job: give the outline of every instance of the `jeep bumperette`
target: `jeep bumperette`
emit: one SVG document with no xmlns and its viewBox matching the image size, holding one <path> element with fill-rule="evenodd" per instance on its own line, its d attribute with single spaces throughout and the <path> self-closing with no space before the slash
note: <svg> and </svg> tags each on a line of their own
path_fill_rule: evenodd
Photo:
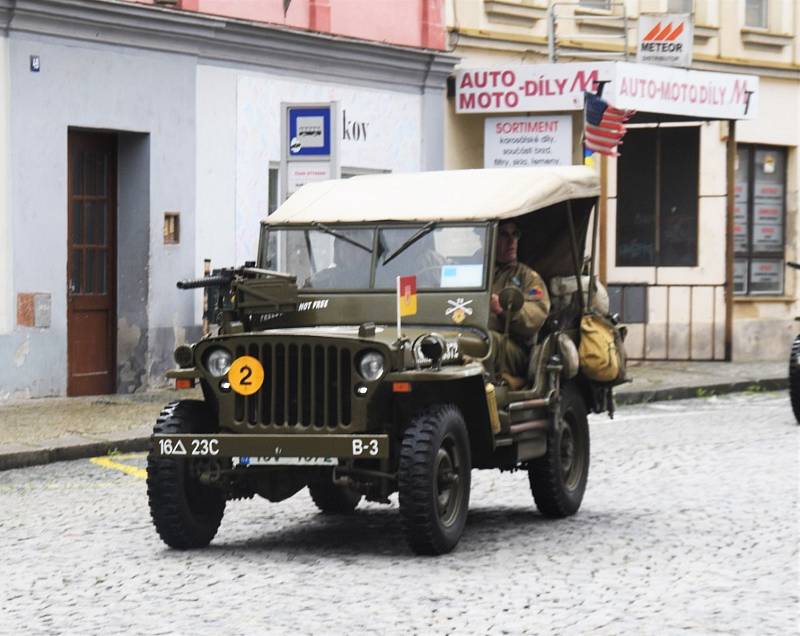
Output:
<svg viewBox="0 0 800 636">
<path fill-rule="evenodd" d="M 383 503 L 396 491 L 405 535 L 415 553 L 438 554 L 450 551 L 460 539 L 467 519 L 471 469 L 527 470 L 535 504 L 544 515 L 564 518 L 581 506 L 589 469 L 588 411 L 613 413 L 612 382 L 593 382 L 578 365 L 579 321 L 593 303 L 593 260 L 583 258 L 599 187 L 594 171 L 583 167 L 453 171 L 360 177 L 307 185 L 262 222 L 258 262 L 179 284 L 179 288 L 210 287 L 210 313 L 217 329 L 194 345 L 177 347 L 170 377 L 202 386 L 203 401 L 178 401 L 165 408 L 156 424 L 147 463 L 149 504 L 155 528 L 168 546 L 185 549 L 207 546 L 218 529 L 228 499 L 257 495 L 278 502 L 307 487 L 315 504 L 323 513 L 351 513 L 362 498 Z M 501 221 L 512 218 L 524 232 L 518 256 L 550 283 L 554 309 L 532 345 L 528 376 L 513 384 L 488 375 L 483 363 L 492 347 L 488 330 L 496 232 Z M 502 291 L 500 302 L 509 314 L 521 307 L 522 294 L 513 286 Z M 416 297 L 399 297 L 397 280 L 415 275 Z M 417 305 L 400 322 L 398 303 Z"/>
</svg>

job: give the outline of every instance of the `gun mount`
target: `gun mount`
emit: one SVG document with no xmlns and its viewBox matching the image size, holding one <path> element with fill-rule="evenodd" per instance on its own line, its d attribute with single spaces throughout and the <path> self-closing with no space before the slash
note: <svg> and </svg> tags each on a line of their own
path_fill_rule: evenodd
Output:
<svg viewBox="0 0 800 636">
<path fill-rule="evenodd" d="M 179 289 L 189 289 L 206 288 L 208 292 L 207 313 L 205 317 L 212 323 L 220 325 L 221 333 L 231 333 L 234 323 L 241 323 L 242 328 L 249 330 L 254 319 L 267 314 L 279 313 L 296 310 L 298 303 L 298 292 L 296 282 L 296 276 L 255 267 L 247 262 L 244 267 L 215 269 L 211 275 L 203 278 L 182 280 L 176 284 Z"/>
</svg>

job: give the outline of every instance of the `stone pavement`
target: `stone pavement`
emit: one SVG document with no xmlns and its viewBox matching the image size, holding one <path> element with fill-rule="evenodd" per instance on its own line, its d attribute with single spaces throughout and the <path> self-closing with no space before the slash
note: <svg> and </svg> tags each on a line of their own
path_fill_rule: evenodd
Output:
<svg viewBox="0 0 800 636">
<path fill-rule="evenodd" d="M 65 398 L 61 397 L 0 401 L 0 470 L 107 454 L 115 451 L 128 452 L 145 450 L 154 422 L 164 404 L 177 399 L 199 399 L 201 395 L 198 389 L 186 391 L 163 390 L 139 394 Z M 680 362 L 659 362 L 631 363 L 628 368 L 633 381 L 615 390 L 618 405 L 673 399 L 688 398 L 743 391 L 760 391 L 782 389 L 787 387 L 788 363 L 784 361 L 738 363 Z"/>
<path fill-rule="evenodd" d="M 627 406 L 613 421 L 602 415 L 591 416 L 591 463 L 586 494 L 578 515 L 564 519 L 548 519 L 536 512 L 525 471 L 473 470 L 467 527 L 455 552 L 434 558 L 414 556 L 404 541 L 396 494 L 387 505 L 363 501 L 353 515 L 319 515 L 307 491 L 274 505 L 259 497 L 228 502 L 218 535 L 205 550 L 167 550 L 149 521 L 143 454 L 101 458 L 114 466 L 83 460 L 0 472 L 0 564 L 0 634 L 120 634 L 153 635 L 290 634 L 294 636 L 368 634 L 392 636 L 455 634 L 574 636 L 783 636 L 799 633 L 798 481 L 800 477 L 800 435 L 785 393 L 742 393 L 720 397 Z"/>
</svg>

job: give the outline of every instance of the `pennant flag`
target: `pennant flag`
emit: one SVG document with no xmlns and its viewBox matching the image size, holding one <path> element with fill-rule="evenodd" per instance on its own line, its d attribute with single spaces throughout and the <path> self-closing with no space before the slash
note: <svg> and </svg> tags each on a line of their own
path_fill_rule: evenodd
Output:
<svg viewBox="0 0 800 636">
<path fill-rule="evenodd" d="M 625 122 L 636 113 L 632 110 L 624 110 L 613 107 L 599 97 L 587 92 L 585 94 L 584 143 L 587 149 L 612 157 L 618 156 L 616 149 L 626 132 Z"/>
<path fill-rule="evenodd" d="M 417 309 L 416 276 L 401 276 L 397 278 L 398 304 L 399 316 L 407 316 L 416 315 Z"/>
</svg>

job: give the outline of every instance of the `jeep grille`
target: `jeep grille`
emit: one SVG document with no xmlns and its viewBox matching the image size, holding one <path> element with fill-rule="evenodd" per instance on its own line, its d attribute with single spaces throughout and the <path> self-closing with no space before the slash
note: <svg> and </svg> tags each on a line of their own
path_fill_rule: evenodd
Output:
<svg viewBox="0 0 800 636">
<path fill-rule="evenodd" d="M 236 347 L 236 358 L 246 354 L 259 359 L 264 369 L 265 382 L 263 388 L 252 396 L 235 395 L 234 416 L 237 423 L 283 427 L 309 426 L 332 429 L 349 426 L 351 422 L 352 358 L 350 349 L 329 345 L 298 343 L 268 343 L 262 345 L 254 344 Z"/>
</svg>

